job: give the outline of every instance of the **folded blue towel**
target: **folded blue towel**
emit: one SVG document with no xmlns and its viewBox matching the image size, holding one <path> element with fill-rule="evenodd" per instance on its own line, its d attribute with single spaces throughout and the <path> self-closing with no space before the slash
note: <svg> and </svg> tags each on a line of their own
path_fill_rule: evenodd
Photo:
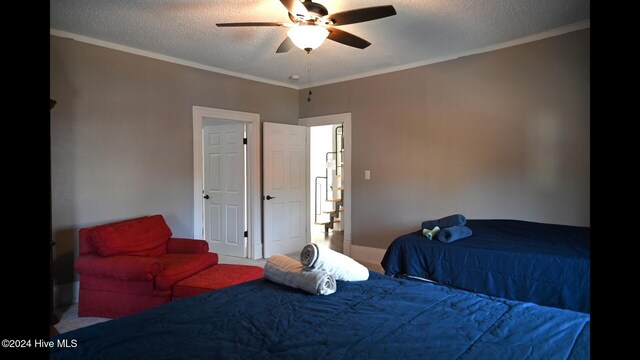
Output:
<svg viewBox="0 0 640 360">
<path fill-rule="evenodd" d="M 437 226 L 441 229 L 449 227 L 465 225 L 466 223 L 466 217 L 460 214 L 456 214 L 454 215 L 450 215 L 437 220 L 431 220 L 423 221 L 421 225 L 421 229 L 433 229 Z"/>
<path fill-rule="evenodd" d="M 472 235 L 471 229 L 465 226 L 455 226 L 451 227 L 448 227 L 440 230 L 437 236 L 438 240 L 445 243 L 449 243 L 460 239 L 468 237 Z"/>
</svg>

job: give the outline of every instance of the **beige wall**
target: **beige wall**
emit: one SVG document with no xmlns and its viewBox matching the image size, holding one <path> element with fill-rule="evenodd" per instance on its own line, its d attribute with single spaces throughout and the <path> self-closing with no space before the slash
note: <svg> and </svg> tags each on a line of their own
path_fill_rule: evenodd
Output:
<svg viewBox="0 0 640 360">
<path fill-rule="evenodd" d="M 227 76 L 52 36 L 50 40 L 50 96 L 58 102 L 51 112 L 53 232 L 55 242 L 54 281 L 59 284 L 74 281 L 73 261 L 78 229 L 86 226 L 155 213 L 163 213 L 175 236 L 193 236 L 193 185 L 192 106 L 196 105 L 257 113 L 261 115 L 261 121 L 297 123 L 298 113 L 297 94 L 295 90 Z"/>
<path fill-rule="evenodd" d="M 454 213 L 463 213 L 469 218 L 506 218 L 586 226 L 590 225 L 590 161 L 589 148 L 590 126 L 590 33 L 588 29 L 514 47 L 408 70 L 314 88 L 311 102 L 307 102 L 307 90 L 298 93 L 300 118 L 351 111 L 353 128 L 352 229 L 353 244 L 385 249 L 396 236 L 418 229 L 421 221 Z M 365 169 L 371 170 L 371 181 L 364 180 Z"/>
<path fill-rule="evenodd" d="M 589 163 L 590 33 L 587 29 L 524 45 L 399 72 L 314 88 L 312 102 L 306 102 L 307 90 L 297 91 L 178 65 L 52 36 L 50 56 L 51 97 L 59 102 L 51 112 L 53 220 L 55 247 L 54 275 L 58 284 L 74 280 L 73 261 L 78 228 L 153 213 L 163 213 L 176 236 L 192 235 L 192 105 L 196 105 L 259 113 L 263 121 L 293 123 L 302 117 L 351 112 L 353 124 L 352 237 L 355 245 L 385 248 L 396 236 L 418 228 L 420 221 L 460 211 L 470 218 L 509 218 L 588 226 L 590 222 Z M 371 180 L 364 181 L 364 169 L 371 169 Z"/>
</svg>

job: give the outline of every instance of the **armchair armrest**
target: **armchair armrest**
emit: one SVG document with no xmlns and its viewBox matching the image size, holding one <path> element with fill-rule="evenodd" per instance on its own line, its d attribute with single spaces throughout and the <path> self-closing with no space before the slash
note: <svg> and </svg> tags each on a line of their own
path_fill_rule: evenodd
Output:
<svg viewBox="0 0 640 360">
<path fill-rule="evenodd" d="M 162 270 L 162 263 L 156 258 L 124 255 L 120 255 L 105 257 L 94 255 L 81 255 L 76 259 L 75 266 L 75 270 L 81 275 L 92 275 L 96 276 L 129 280 L 153 280 L 154 276 Z"/>
<path fill-rule="evenodd" d="M 197 253 L 208 253 L 209 249 L 208 243 L 204 240 L 200 240 L 181 238 L 169 238 L 167 251 L 170 253 L 194 254 Z"/>
</svg>

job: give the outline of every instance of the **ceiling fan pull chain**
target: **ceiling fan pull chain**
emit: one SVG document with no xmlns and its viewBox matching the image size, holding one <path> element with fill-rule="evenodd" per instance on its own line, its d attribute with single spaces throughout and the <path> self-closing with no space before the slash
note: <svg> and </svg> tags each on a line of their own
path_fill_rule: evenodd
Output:
<svg viewBox="0 0 640 360">
<path fill-rule="evenodd" d="M 308 51 L 307 55 L 308 69 L 308 73 L 307 77 L 308 81 L 308 88 L 309 88 L 307 101 L 310 102 L 312 93 L 310 85 L 311 83 L 311 74 L 310 70 L 311 66 L 311 61 L 310 54 Z"/>
</svg>

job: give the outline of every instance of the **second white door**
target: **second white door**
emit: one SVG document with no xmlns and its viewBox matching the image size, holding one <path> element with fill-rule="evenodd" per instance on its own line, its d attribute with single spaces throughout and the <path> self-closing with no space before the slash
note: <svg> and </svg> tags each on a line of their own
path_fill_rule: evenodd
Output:
<svg viewBox="0 0 640 360">
<path fill-rule="evenodd" d="M 210 251 L 221 254 L 242 257 L 246 257 L 246 245 L 244 233 L 245 227 L 245 177 L 244 154 L 244 126 L 240 124 L 207 126 L 203 129 L 205 188 L 203 193 L 204 203 L 204 209 L 205 238 L 209 243 Z"/>
<path fill-rule="evenodd" d="M 307 127 L 264 122 L 263 127 L 263 168 L 264 240 L 264 258 L 277 254 L 284 254 L 301 251 L 306 242 L 306 229 L 307 209 L 305 180 L 306 182 L 306 151 Z"/>
</svg>

